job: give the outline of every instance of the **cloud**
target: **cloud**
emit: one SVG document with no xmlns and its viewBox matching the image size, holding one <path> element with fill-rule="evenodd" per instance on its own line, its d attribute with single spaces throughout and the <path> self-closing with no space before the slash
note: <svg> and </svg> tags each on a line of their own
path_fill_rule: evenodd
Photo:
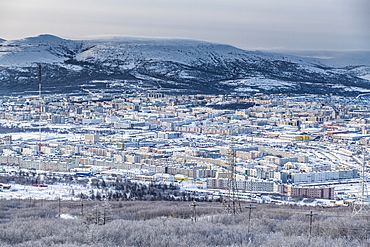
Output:
<svg viewBox="0 0 370 247">
<path fill-rule="evenodd" d="M 286 0 L 227 0 L 149 0 L 66 0 L 62 1 L 54 0 L 14 0 L 0 2 L 0 19 L 1 33 L 5 39 L 22 38 L 26 36 L 32 36 L 42 33 L 52 33 L 63 37 L 80 38 L 96 35 L 114 35 L 180 37 L 226 43 L 249 49 L 253 48 L 288 47 L 299 49 L 326 49 L 330 48 L 343 49 L 370 49 L 369 37 L 370 17 L 370 0 L 314 0 L 308 1 Z"/>
</svg>

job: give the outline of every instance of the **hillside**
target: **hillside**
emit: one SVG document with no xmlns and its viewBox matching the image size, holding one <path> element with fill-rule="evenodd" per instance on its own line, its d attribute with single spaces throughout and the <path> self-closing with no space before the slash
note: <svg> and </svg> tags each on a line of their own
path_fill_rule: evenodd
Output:
<svg viewBox="0 0 370 247">
<path fill-rule="evenodd" d="M 243 212 L 233 215 L 222 213 L 222 204 L 197 202 L 197 221 L 191 220 L 193 213 L 189 202 L 133 201 L 39 201 L 31 200 L 0 200 L 0 207 L 1 221 L 0 246 L 146 246 L 197 246 L 201 247 L 212 246 L 263 246 L 267 247 L 282 246 L 290 247 L 303 246 L 327 247 L 336 246 L 349 246 L 364 247 L 369 245 L 369 229 L 367 217 L 351 216 L 351 207 L 333 208 L 314 208 L 260 204 L 254 204 L 249 221 L 249 210 L 245 208 L 248 204 L 242 204 Z M 315 214 L 312 219 L 312 237 L 309 239 L 310 217 L 305 216 L 311 212 Z"/>
<path fill-rule="evenodd" d="M 231 46 L 191 40 L 165 39 L 118 38 L 94 40 L 69 40 L 50 35 L 39 35 L 41 36 L 9 41 L 0 41 L 0 84 L 3 94 L 16 93 L 30 93 L 37 90 L 37 64 L 43 64 L 43 87 L 45 92 L 60 93 L 80 92 L 95 89 L 107 88 L 125 91 L 144 89 L 174 89 L 189 93 L 248 93 L 252 92 L 275 93 L 311 93 L 356 94 L 370 90 L 370 52 L 332 53 L 328 56 L 311 55 L 305 54 L 291 55 L 257 51 L 246 51 Z"/>
</svg>

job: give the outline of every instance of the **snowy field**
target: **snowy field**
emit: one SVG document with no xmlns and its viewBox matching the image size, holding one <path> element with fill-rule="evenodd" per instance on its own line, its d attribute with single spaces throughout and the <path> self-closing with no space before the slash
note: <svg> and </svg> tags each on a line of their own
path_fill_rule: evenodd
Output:
<svg viewBox="0 0 370 247">
<path fill-rule="evenodd" d="M 65 141 L 79 141 L 83 140 L 83 135 L 81 134 L 70 133 L 70 134 L 57 133 L 49 132 L 43 132 L 41 135 L 42 142 L 46 142 L 46 143 L 50 142 Z M 30 143 L 35 142 L 39 142 L 40 140 L 40 134 L 37 132 L 19 132 L 17 133 L 12 133 L 2 134 L 1 133 L 0 138 L 2 137 L 11 135 L 13 141 L 18 142 L 16 141 L 21 141 Z"/>
<path fill-rule="evenodd" d="M 56 200 L 60 198 L 62 200 L 78 200 L 79 198 L 77 195 L 81 193 L 88 194 L 91 189 L 84 187 L 76 185 L 47 185 L 47 187 L 35 187 L 31 185 L 8 184 L 11 185 L 10 189 L 4 189 L 3 192 L 0 192 L 0 199 L 4 199 L 8 200 L 15 199 L 23 200 L 25 199 L 48 200 Z M 72 195 L 75 194 L 75 196 Z"/>
</svg>

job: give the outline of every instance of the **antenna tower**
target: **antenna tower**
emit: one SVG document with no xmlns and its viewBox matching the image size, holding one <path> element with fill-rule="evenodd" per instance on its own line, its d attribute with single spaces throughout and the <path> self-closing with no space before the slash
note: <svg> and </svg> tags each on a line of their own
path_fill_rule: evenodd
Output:
<svg viewBox="0 0 370 247">
<path fill-rule="evenodd" d="M 226 197 L 223 197 L 223 201 L 224 211 L 226 213 L 234 214 L 241 213 L 241 207 L 238 195 L 237 194 L 236 173 L 235 175 L 236 157 L 236 151 L 233 145 L 231 145 L 229 150 L 228 153 L 229 159 L 228 166 L 229 172 L 227 185 L 228 189 L 228 193 Z"/>
<path fill-rule="evenodd" d="M 39 106 L 39 142 L 38 147 L 39 165 L 39 171 L 41 168 L 41 155 L 42 137 L 42 128 L 41 124 L 42 118 L 42 97 L 41 93 L 42 77 L 42 68 L 41 64 L 38 64 L 38 88 Z"/>
<path fill-rule="evenodd" d="M 360 183 L 359 197 L 359 201 L 353 205 L 353 215 L 364 215 L 370 212 L 370 203 L 368 200 L 368 194 L 367 181 L 366 172 L 365 174 L 367 160 L 365 155 L 363 155 L 361 172 L 360 179 Z M 364 153 L 366 152 L 365 150 Z"/>
</svg>

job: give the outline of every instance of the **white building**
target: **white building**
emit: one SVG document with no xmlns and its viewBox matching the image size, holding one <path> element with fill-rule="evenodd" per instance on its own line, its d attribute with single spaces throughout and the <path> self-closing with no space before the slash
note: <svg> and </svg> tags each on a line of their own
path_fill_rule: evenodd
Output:
<svg viewBox="0 0 370 247">
<path fill-rule="evenodd" d="M 99 142 L 99 134 L 86 134 L 85 133 L 84 138 L 85 143 L 91 144 L 95 144 L 95 143 Z"/>
</svg>

